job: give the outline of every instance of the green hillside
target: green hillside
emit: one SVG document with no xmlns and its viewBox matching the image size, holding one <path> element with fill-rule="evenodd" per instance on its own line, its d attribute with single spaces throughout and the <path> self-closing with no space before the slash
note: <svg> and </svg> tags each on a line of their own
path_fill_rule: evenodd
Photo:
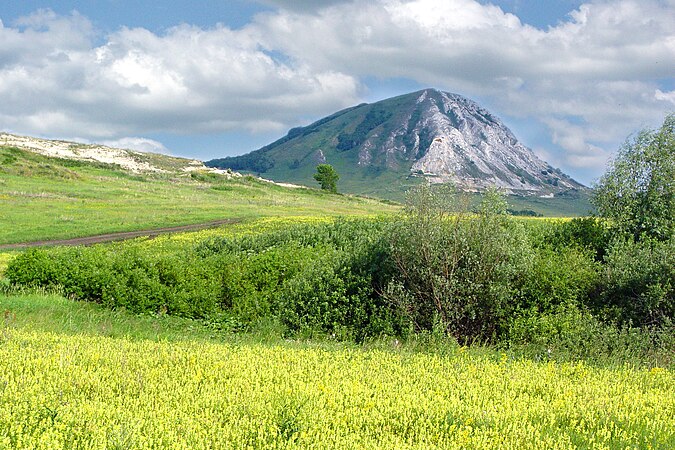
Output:
<svg viewBox="0 0 675 450">
<path fill-rule="evenodd" d="M 414 97 L 409 94 L 373 104 L 364 104 L 343 110 L 304 127 L 292 128 L 286 136 L 258 150 L 245 155 L 208 161 L 207 165 L 215 167 L 224 167 L 261 174 L 270 179 L 308 185 L 314 184 L 312 176 L 318 163 L 326 162 L 334 166 L 340 175 L 339 189 L 344 192 L 351 192 L 401 201 L 407 189 L 419 183 L 423 179 L 408 176 L 411 162 L 400 158 L 397 165 L 386 165 L 384 161 L 375 161 L 374 165 L 362 166 L 358 165 L 359 151 L 358 146 L 369 132 L 378 129 L 389 131 L 387 127 L 402 120 L 406 104 L 414 101 Z"/>
<path fill-rule="evenodd" d="M 394 211 L 398 207 L 375 200 L 341 195 L 332 195 L 313 189 L 283 187 L 251 177 L 230 178 L 225 175 L 202 172 L 185 173 L 178 171 L 159 173 L 134 174 L 114 165 L 86 162 L 48 157 L 10 147 L 0 147 L 0 244 L 49 239 L 62 239 L 96 234 L 198 223 L 219 219 L 245 219 L 266 216 L 292 216 L 338 214 L 374 214 Z M 173 160 L 168 158 L 164 168 L 168 169 Z M 152 155 L 155 160 L 162 159 L 162 155 Z"/>
</svg>

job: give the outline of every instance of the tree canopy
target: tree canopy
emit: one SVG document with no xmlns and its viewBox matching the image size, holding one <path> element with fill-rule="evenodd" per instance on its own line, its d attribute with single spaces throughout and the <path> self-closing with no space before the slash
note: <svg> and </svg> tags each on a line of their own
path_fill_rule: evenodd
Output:
<svg viewBox="0 0 675 450">
<path fill-rule="evenodd" d="M 337 193 L 337 181 L 339 180 L 339 176 L 336 170 L 329 164 L 321 164 L 317 166 L 317 172 L 318 173 L 314 174 L 314 179 L 320 183 L 321 189 L 326 190 L 330 192 Z"/>
<path fill-rule="evenodd" d="M 592 200 L 600 216 L 611 219 L 619 231 L 632 235 L 637 240 L 646 237 L 661 240 L 670 239 L 675 231 L 675 114 L 669 114 L 659 130 L 645 129 L 626 141 L 597 184 Z"/>
</svg>

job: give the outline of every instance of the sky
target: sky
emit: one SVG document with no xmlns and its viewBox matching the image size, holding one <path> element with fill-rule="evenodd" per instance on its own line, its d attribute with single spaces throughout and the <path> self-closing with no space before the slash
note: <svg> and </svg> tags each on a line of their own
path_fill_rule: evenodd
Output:
<svg viewBox="0 0 675 450">
<path fill-rule="evenodd" d="M 246 153 L 285 135 L 289 128 L 304 125 L 346 107 L 432 87 L 470 97 L 496 115 L 539 156 L 587 185 L 604 173 L 607 162 L 627 138 L 641 129 L 658 127 L 668 113 L 675 111 L 675 0 L 277 0 L 133 1 L 129 0 L 61 1 L 0 1 L 0 131 L 39 137 L 91 142 L 207 160 L 213 158 Z"/>
</svg>

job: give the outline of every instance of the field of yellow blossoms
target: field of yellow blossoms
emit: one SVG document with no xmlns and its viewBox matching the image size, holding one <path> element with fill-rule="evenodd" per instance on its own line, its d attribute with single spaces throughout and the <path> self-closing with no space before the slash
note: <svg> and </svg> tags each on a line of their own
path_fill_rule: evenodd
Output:
<svg viewBox="0 0 675 450">
<path fill-rule="evenodd" d="M 461 349 L 445 356 L 381 348 L 367 349 L 356 346 L 287 343 L 282 341 L 276 345 L 211 342 L 200 340 L 170 342 L 42 331 L 23 326 L 0 329 L 0 449 L 140 449 L 349 448 L 353 449 L 508 448 L 518 449 L 617 448 L 675 448 L 675 374 L 665 369 L 602 369 L 580 364 L 562 364 L 476 355 Z"/>
</svg>

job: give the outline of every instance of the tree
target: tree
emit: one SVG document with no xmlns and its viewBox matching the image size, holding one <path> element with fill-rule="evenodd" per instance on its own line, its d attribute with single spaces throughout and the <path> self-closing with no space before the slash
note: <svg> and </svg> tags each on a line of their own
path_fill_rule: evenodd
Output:
<svg viewBox="0 0 675 450">
<path fill-rule="evenodd" d="M 321 164 L 317 166 L 317 172 L 314 176 L 314 179 L 318 181 L 321 185 L 321 189 L 326 190 L 333 193 L 337 193 L 337 181 L 339 180 L 339 176 L 335 169 L 331 165 L 327 164 Z"/>
<path fill-rule="evenodd" d="M 620 149 L 615 159 L 609 164 L 609 168 L 596 185 L 592 200 L 600 216 L 611 219 L 618 230 L 639 240 L 644 237 L 653 238 L 661 241 L 670 239 L 675 232 L 675 114 L 671 114 L 666 117 L 662 126 L 659 130 L 643 129 L 633 139 L 629 138 Z"/>
</svg>

